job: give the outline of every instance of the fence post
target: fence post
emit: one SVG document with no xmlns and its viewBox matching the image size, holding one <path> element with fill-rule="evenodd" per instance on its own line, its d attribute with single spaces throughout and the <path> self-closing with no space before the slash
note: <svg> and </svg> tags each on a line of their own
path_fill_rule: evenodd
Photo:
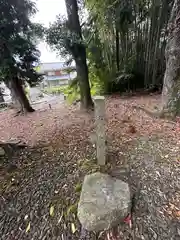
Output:
<svg viewBox="0 0 180 240">
<path fill-rule="evenodd" d="M 96 142 L 97 160 L 99 165 L 105 165 L 106 161 L 106 157 L 105 132 L 105 98 L 102 96 L 96 96 L 95 98 L 94 96 L 95 111 L 95 115 L 96 133 Z"/>
</svg>

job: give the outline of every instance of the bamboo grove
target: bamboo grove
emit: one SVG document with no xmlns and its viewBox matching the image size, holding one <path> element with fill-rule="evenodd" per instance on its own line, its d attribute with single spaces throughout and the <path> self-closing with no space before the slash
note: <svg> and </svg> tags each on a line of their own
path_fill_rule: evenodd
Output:
<svg viewBox="0 0 180 240">
<path fill-rule="evenodd" d="M 165 51 L 167 36 L 167 27 L 173 3 L 173 0 L 91 0 L 86 0 L 85 6 L 88 10 L 88 16 L 90 24 L 90 30 L 92 34 L 91 41 L 95 40 L 96 49 L 91 55 L 94 54 L 101 53 L 101 66 L 97 65 L 99 69 L 106 70 L 106 75 L 110 79 L 116 79 L 116 83 L 120 83 L 121 86 L 124 80 L 125 84 L 127 79 L 132 79 L 125 88 L 143 88 L 162 87 L 163 78 L 166 66 L 165 65 Z M 97 45 L 97 38 L 99 40 L 99 44 Z M 88 46 L 94 45 L 91 42 Z M 101 49 L 97 50 L 97 46 Z"/>
</svg>

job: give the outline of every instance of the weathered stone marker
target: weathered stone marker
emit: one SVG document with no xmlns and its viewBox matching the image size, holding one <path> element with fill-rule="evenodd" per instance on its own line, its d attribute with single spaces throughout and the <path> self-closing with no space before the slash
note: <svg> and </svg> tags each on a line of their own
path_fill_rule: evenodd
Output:
<svg viewBox="0 0 180 240">
<path fill-rule="evenodd" d="M 92 174 L 85 177 L 83 185 L 80 199 L 78 207 L 78 217 L 81 223 L 83 228 L 89 231 L 96 231 L 96 232 L 108 229 L 117 225 L 127 216 L 130 211 L 131 203 L 130 196 L 130 192 L 128 184 L 118 179 L 113 178 L 108 175 L 97 172 L 97 173 Z"/>
<path fill-rule="evenodd" d="M 100 173 L 99 172 L 85 176 L 84 182 L 82 188 L 80 200 L 78 206 L 78 217 L 82 225 L 82 228 L 88 231 L 93 231 L 97 232 L 109 229 L 121 223 L 130 212 L 131 205 L 130 192 L 129 185 L 121 180 L 114 178 L 106 174 Z M 96 129 L 95 140 L 97 153 L 97 157 L 98 165 L 105 165 L 106 161 L 105 128 L 105 98 L 102 96 L 97 96 L 94 98 L 95 108 L 95 115 Z"/>
<path fill-rule="evenodd" d="M 99 165 L 105 165 L 106 159 L 106 154 L 105 137 L 105 98 L 102 96 L 96 96 L 95 98 L 94 96 L 95 111 L 95 115 L 96 133 L 96 142 L 97 160 Z"/>
</svg>

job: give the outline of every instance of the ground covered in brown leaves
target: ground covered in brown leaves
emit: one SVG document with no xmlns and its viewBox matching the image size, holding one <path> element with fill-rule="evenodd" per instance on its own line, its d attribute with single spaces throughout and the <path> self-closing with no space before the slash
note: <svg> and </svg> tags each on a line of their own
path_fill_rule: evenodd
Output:
<svg viewBox="0 0 180 240">
<path fill-rule="evenodd" d="M 76 216 L 76 211 L 82 183 L 85 174 L 99 170 L 95 160 L 96 156 L 94 147 L 91 141 L 92 134 L 94 130 L 93 114 L 80 112 L 76 107 L 69 107 L 62 104 L 52 105 L 52 109 L 44 108 L 26 116 L 14 116 L 12 111 L 0 112 L 0 140 L 19 139 L 28 144 L 27 148 L 16 152 L 12 158 L 1 158 L 0 163 L 0 235 L 2 240 L 24 239 L 29 240 L 62 239 L 79 239 L 80 233 L 80 225 Z M 159 96 L 149 97 L 118 98 L 106 98 L 107 146 L 107 164 L 106 171 L 110 174 L 129 182 L 133 193 L 136 193 L 137 200 L 133 217 L 133 223 L 132 230 L 122 223 L 119 227 L 119 239 L 148 240 L 154 239 L 165 240 L 175 240 L 180 238 L 180 138 L 179 122 L 169 122 L 165 120 L 152 118 L 140 110 L 136 110 L 133 106 L 144 106 L 149 109 L 156 110 L 160 103 Z M 88 237 L 95 240 L 99 237 L 92 234 Z"/>
</svg>

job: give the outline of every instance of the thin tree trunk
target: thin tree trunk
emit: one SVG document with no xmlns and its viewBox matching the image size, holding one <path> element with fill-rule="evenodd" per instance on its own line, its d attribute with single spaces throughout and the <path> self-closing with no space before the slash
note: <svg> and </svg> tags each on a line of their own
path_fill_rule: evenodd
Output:
<svg viewBox="0 0 180 240">
<path fill-rule="evenodd" d="M 155 86 L 157 85 L 157 74 L 158 64 L 158 60 L 157 62 L 158 56 L 160 51 L 159 50 L 160 43 L 161 31 L 164 20 L 164 10 L 166 2 L 164 0 L 162 3 L 162 6 L 159 6 L 159 17 L 158 26 L 155 42 L 155 48 L 153 62 L 153 68 L 152 81 L 152 85 Z"/>
<path fill-rule="evenodd" d="M 169 115 L 173 117 L 180 115 L 180 47 L 179 49 L 180 43 L 180 0 L 175 0 L 174 3 L 169 22 L 169 34 L 166 47 L 166 69 L 165 73 L 164 80 L 162 95 L 162 113 L 165 115 Z"/>
<path fill-rule="evenodd" d="M 94 105 L 93 104 L 90 92 L 90 88 L 88 76 L 88 69 L 86 59 L 86 51 L 85 46 L 83 43 L 81 28 L 79 20 L 77 0 L 65 0 L 68 18 L 68 26 L 73 36 L 73 33 L 79 42 L 77 42 L 77 40 L 73 43 L 72 54 L 75 60 L 76 64 L 78 81 L 79 81 L 80 90 L 81 98 L 81 107 L 86 108 L 86 109 L 90 108 Z"/>
<path fill-rule="evenodd" d="M 22 85 L 20 81 L 17 77 L 15 77 L 10 81 L 9 86 L 9 87 L 12 93 L 12 96 L 15 100 L 17 104 L 18 101 L 18 105 L 20 106 L 20 111 L 23 112 L 32 112 L 36 111 L 32 108 L 26 95 Z"/>
<path fill-rule="evenodd" d="M 90 93 L 90 89 L 88 77 L 88 69 L 87 67 L 86 60 L 84 60 L 85 62 L 84 62 L 81 60 L 77 60 L 75 61 L 76 63 L 77 77 L 79 81 L 80 92 L 81 98 L 81 108 L 83 109 L 87 109 L 93 106 L 93 105 Z"/>
<path fill-rule="evenodd" d="M 152 78 L 153 64 L 153 60 L 155 47 L 154 42 L 157 30 L 157 13 L 158 7 L 156 5 L 156 0 L 154 0 L 152 1 L 151 18 L 151 26 L 149 34 L 149 43 L 147 65 L 147 73 L 146 78 L 148 79 L 145 79 L 148 87 L 152 85 Z"/>
<path fill-rule="evenodd" d="M 4 99 L 1 87 L 0 88 L 0 103 L 4 103 Z"/>
<path fill-rule="evenodd" d="M 119 32 L 116 26 L 116 62 L 117 70 L 119 73 L 120 67 L 120 61 L 119 52 L 120 54 L 119 45 Z"/>
<path fill-rule="evenodd" d="M 90 86 L 89 82 L 88 69 L 86 59 L 86 51 L 84 47 L 80 50 L 79 48 L 79 53 L 81 52 L 81 57 L 75 59 L 77 74 L 77 76 L 79 83 L 81 99 L 81 108 L 84 109 L 92 108 L 93 106 L 93 104 L 90 91 Z"/>
</svg>

